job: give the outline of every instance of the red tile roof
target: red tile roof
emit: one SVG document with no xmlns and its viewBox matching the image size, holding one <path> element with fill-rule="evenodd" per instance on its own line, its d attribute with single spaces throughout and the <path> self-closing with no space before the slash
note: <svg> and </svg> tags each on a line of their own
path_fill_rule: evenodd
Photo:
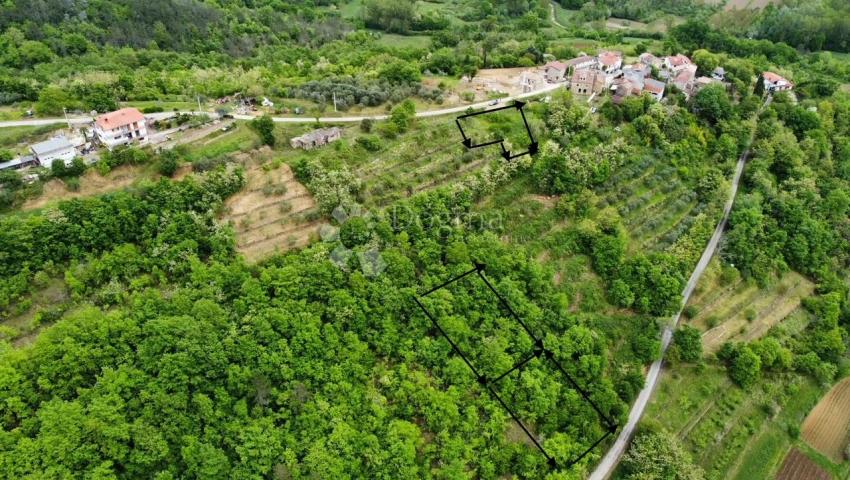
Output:
<svg viewBox="0 0 850 480">
<path fill-rule="evenodd" d="M 568 65 L 563 62 L 557 61 L 550 61 L 552 62 L 548 62 L 545 66 L 547 68 L 554 68 L 558 70 L 566 71 L 568 67 Z"/>
<path fill-rule="evenodd" d="M 768 71 L 762 73 L 763 78 L 767 80 L 772 83 L 777 83 L 781 81 L 783 81 L 790 84 L 791 82 L 786 79 L 783 77 L 775 73 Z"/>
<path fill-rule="evenodd" d="M 678 54 L 673 56 L 668 57 L 668 60 L 671 65 L 675 67 L 683 65 L 688 65 L 692 63 L 690 59 L 686 55 Z"/>
<path fill-rule="evenodd" d="M 610 51 L 601 52 L 598 56 L 601 64 L 608 66 L 613 65 L 622 60 L 622 55 L 618 52 Z"/>
<path fill-rule="evenodd" d="M 102 115 L 96 118 L 96 124 L 102 129 L 109 130 L 132 124 L 133 123 L 143 121 L 144 117 L 140 111 L 134 108 L 125 108 Z"/>
</svg>

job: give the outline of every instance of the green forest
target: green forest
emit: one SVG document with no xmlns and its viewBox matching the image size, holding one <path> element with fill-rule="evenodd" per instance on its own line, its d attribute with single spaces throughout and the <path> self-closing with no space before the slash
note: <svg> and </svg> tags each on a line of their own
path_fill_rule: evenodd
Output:
<svg viewBox="0 0 850 480">
<path fill-rule="evenodd" d="M 94 162 L 55 163 L 34 182 L 15 169 L 0 174 L 0 477 L 28 479 L 581 479 L 590 475 L 614 439 L 591 446 L 608 430 L 603 415 L 624 425 L 651 364 L 662 357 L 662 328 L 681 312 L 655 399 L 674 402 L 649 407 L 614 479 L 728 479 L 763 422 L 781 428 L 782 448 L 801 442 L 796 392 L 820 392 L 849 375 L 850 289 L 850 68 L 841 53 L 850 50 L 847 4 L 838 0 L 786 1 L 748 12 L 747 24 L 717 24 L 725 6 L 688 0 L 564 1 L 253 0 L 115 1 L 9 0 L 0 3 L 0 120 L 58 116 L 148 102 L 149 113 L 175 110 L 175 118 L 156 127 L 204 129 L 208 118 L 176 112 L 184 105 L 238 94 L 274 98 L 276 105 L 248 120 L 230 118 L 197 139 L 169 148 L 135 146 L 100 152 Z M 560 88 L 524 100 L 529 129 L 540 151 L 505 162 L 496 146 L 464 150 L 452 116 L 416 116 L 450 101 L 453 86 L 483 69 L 525 67 L 605 50 L 621 50 L 631 64 L 641 53 L 689 55 L 701 76 L 724 67 L 724 80 L 689 95 L 670 84 L 661 103 L 646 93 L 615 101 L 606 91 L 591 100 Z M 777 304 L 786 298 L 791 276 L 812 286 L 794 309 L 760 332 L 758 308 L 696 288 L 700 301 L 683 304 L 682 291 L 720 220 L 742 154 L 747 164 L 715 259 L 717 291 L 777 292 Z M 514 153 L 526 147 L 526 126 L 512 109 L 476 118 L 464 127 L 476 138 L 501 138 Z M 536 358 L 492 386 L 523 423 L 521 427 L 453 350 L 457 346 L 488 379 L 508 370 L 537 347 L 509 310 L 515 311 L 569 375 Z M 343 139 L 311 150 L 295 149 L 289 140 L 317 128 L 331 112 L 386 113 L 387 119 L 337 123 Z M 59 128 L 51 126 L 0 127 L 0 162 Z M 283 222 L 279 248 L 257 260 L 246 258 L 244 231 Z M 727 414 L 751 396 L 756 412 L 725 425 L 684 392 L 683 377 Z M 705 337 L 728 320 L 699 311 L 724 302 L 747 322 L 714 348 Z M 506 307 L 474 275 L 421 299 L 441 329 L 416 304 L 423 293 L 480 264 Z M 262 197 L 255 210 L 280 216 L 235 219 L 234 206 L 253 192 Z M 794 92 L 764 92 L 763 71 L 779 71 L 794 81 Z M 89 196 L 81 185 L 133 175 L 133 182 Z M 303 124 L 273 121 L 289 105 L 307 108 Z M 522 429 L 524 425 L 556 463 L 551 466 Z M 293 212 L 294 199 L 310 205 Z M 52 201 L 36 201 L 64 188 Z"/>
</svg>

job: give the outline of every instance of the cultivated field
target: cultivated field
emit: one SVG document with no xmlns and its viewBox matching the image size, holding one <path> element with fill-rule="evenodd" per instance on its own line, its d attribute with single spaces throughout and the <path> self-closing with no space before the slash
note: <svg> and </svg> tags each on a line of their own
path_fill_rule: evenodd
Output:
<svg viewBox="0 0 850 480">
<path fill-rule="evenodd" d="M 799 425 L 824 392 L 823 388 L 810 379 L 798 374 L 766 375 L 750 390 L 746 392 L 734 386 L 723 369 L 710 363 L 703 367 L 681 364 L 669 366 L 644 416 L 647 421 L 657 422 L 677 436 L 696 461 L 705 470 L 707 479 L 728 479 L 745 480 L 774 478 L 788 449 L 795 446 L 806 451 L 806 447 L 789 434 L 789 425 Z M 841 479 L 845 479 L 846 471 L 824 459 L 821 466 L 838 474 Z"/>
<path fill-rule="evenodd" d="M 821 468 L 796 448 L 792 448 L 786 457 L 779 472 L 776 474 L 776 480 L 831 480 L 831 475 L 826 471 Z"/>
<path fill-rule="evenodd" d="M 846 378 L 831 389 L 828 394 L 824 396 L 807 417 L 802 426 L 802 437 L 810 445 L 837 463 L 844 461 L 844 450 L 850 440 L 850 378 Z"/>
<path fill-rule="evenodd" d="M 704 349 L 708 352 L 716 352 L 726 341 L 752 341 L 765 335 L 771 328 L 784 320 L 799 309 L 801 300 L 813 292 L 814 284 L 795 272 L 787 273 L 773 285 L 767 288 L 761 289 L 756 285 L 741 280 L 739 276 L 725 274 L 719 260 L 715 258 L 700 281 L 688 305 L 696 310 L 697 314 L 688 323 L 704 332 L 703 337 Z"/>
<path fill-rule="evenodd" d="M 233 225 L 236 234 L 237 248 L 248 261 L 255 261 L 277 251 L 284 251 L 308 244 L 313 238 L 321 222 L 316 215 L 316 203 L 305 187 L 296 180 L 289 166 L 278 160 L 271 159 L 273 153 L 266 149 L 236 156 L 245 166 L 247 184 L 244 189 L 227 200 L 225 204 L 226 212 L 223 219 Z"/>
</svg>

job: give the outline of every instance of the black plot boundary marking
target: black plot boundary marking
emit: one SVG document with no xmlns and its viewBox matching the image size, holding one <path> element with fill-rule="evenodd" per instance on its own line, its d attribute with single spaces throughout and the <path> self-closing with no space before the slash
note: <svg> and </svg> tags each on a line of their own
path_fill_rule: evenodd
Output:
<svg viewBox="0 0 850 480">
<path fill-rule="evenodd" d="M 455 121 L 462 138 L 462 144 L 468 149 L 478 148 L 498 144 L 501 148 L 501 156 L 507 161 L 517 158 L 524 155 L 535 155 L 538 151 L 538 144 L 533 135 L 523 110 L 525 103 L 516 99 L 512 105 L 508 105 L 488 110 L 473 112 L 458 116 Z M 530 142 L 527 150 L 523 152 L 513 154 L 505 148 L 503 138 L 481 143 L 474 143 L 473 139 L 467 136 L 462 126 L 462 119 L 488 114 L 512 108 L 516 108 L 520 113 L 522 119 Z"/>
<path fill-rule="evenodd" d="M 494 385 L 515 371 L 520 371 L 532 360 L 536 358 L 545 359 L 551 362 L 555 367 L 567 379 L 570 384 L 594 410 L 607 428 L 603 435 L 599 438 L 580 454 L 565 463 L 563 467 L 568 469 L 581 460 L 591 452 L 609 436 L 616 432 L 618 426 L 616 422 L 602 411 L 590 397 L 587 391 L 581 387 L 563 367 L 555 357 L 553 352 L 545 348 L 542 338 L 537 336 L 520 318 L 505 299 L 492 285 L 484 274 L 485 264 L 476 263 L 473 268 L 456 276 L 429 290 L 418 297 L 414 297 L 415 302 L 440 333 L 448 342 L 455 353 L 460 357 L 473 373 L 478 383 L 487 390 L 490 394 L 519 426 L 545 458 L 551 468 L 558 467 L 557 462 L 531 433 L 519 417 L 496 392 Z M 534 349 L 532 353 L 519 361 L 505 372 L 491 379 L 479 373 L 470 360 L 441 326 L 427 308 L 419 300 L 432 293 L 466 277 L 474 273 L 477 275 L 498 299 L 500 303 L 510 314 L 513 319 L 518 322 L 534 342 Z"/>
</svg>

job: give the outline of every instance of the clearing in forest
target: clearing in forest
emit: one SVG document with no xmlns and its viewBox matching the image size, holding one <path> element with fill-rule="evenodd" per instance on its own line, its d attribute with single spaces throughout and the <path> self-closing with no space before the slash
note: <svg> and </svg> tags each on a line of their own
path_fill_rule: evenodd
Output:
<svg viewBox="0 0 850 480">
<path fill-rule="evenodd" d="M 248 261 L 256 261 L 276 251 L 281 252 L 306 245 L 311 241 L 321 222 L 316 215 L 316 203 L 305 187 L 295 179 L 290 167 L 278 159 L 270 160 L 270 151 L 266 149 L 238 155 L 245 165 L 246 188 L 226 201 L 224 220 L 233 223 L 238 251 L 243 254 Z"/>
<path fill-rule="evenodd" d="M 93 168 L 88 169 L 79 179 L 79 189 L 75 191 L 70 191 L 62 180 L 54 179 L 47 182 L 43 185 L 43 194 L 29 199 L 22 205 L 21 210 L 29 210 L 42 208 L 51 203 L 61 200 L 99 195 L 123 189 L 130 186 L 144 177 L 144 166 L 123 165 L 115 168 L 105 175 L 101 175 Z"/>
<path fill-rule="evenodd" d="M 829 480 L 832 478 L 830 474 L 819 466 L 796 448 L 792 448 L 786 457 L 781 468 L 776 477 L 777 480 Z"/>
<path fill-rule="evenodd" d="M 742 280 L 736 275 L 726 279 L 719 261 L 715 258 L 701 280 L 688 305 L 694 309 L 696 313 L 687 323 L 703 331 L 703 348 L 708 352 L 716 352 L 726 341 L 751 341 L 762 337 L 774 326 L 781 322 L 798 309 L 802 299 L 810 295 L 815 288 L 812 282 L 795 272 L 788 272 L 774 284 L 767 288 L 761 289 L 754 285 Z"/>
<path fill-rule="evenodd" d="M 850 378 L 846 378 L 833 387 L 820 401 L 805 419 L 802 426 L 802 438 L 810 445 L 837 463 L 842 463 L 844 451 L 850 440 Z"/>
</svg>

